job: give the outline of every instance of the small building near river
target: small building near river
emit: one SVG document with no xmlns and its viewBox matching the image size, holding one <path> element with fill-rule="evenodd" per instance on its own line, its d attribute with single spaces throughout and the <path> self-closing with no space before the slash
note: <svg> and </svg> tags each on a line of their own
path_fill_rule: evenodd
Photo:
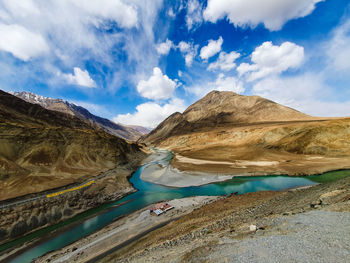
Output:
<svg viewBox="0 0 350 263">
<path fill-rule="evenodd" d="M 153 213 L 157 215 L 158 216 L 174 208 L 174 207 L 165 202 L 161 203 L 158 203 L 154 205 L 155 206 L 150 209 L 150 213 Z"/>
</svg>

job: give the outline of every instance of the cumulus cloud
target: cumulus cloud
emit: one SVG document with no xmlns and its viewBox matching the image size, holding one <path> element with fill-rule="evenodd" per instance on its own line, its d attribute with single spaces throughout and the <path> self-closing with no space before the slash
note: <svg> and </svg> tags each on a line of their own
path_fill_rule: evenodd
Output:
<svg viewBox="0 0 350 263">
<path fill-rule="evenodd" d="M 234 77 L 228 76 L 227 77 L 222 73 L 220 73 L 215 81 L 211 82 L 208 82 L 202 85 L 198 85 L 191 87 L 186 88 L 187 92 L 191 93 L 197 96 L 198 97 L 202 97 L 208 93 L 213 90 L 224 91 L 232 91 L 238 93 L 243 93 L 245 90 L 243 83 L 243 82 Z"/>
<path fill-rule="evenodd" d="M 342 71 L 345 70 L 350 70 L 350 19 L 349 19 L 339 26 L 334 30 L 333 35 L 329 42 L 327 43 L 326 48 L 326 52 L 334 69 Z"/>
<path fill-rule="evenodd" d="M 82 70 L 78 67 L 74 67 L 74 74 L 62 74 L 63 78 L 69 83 L 75 85 L 91 88 L 97 87 L 95 82 L 90 76 L 87 70 Z"/>
<path fill-rule="evenodd" d="M 190 51 L 191 47 L 191 45 L 189 43 L 182 41 L 180 43 L 179 41 L 178 47 L 182 53 L 185 53 Z"/>
<path fill-rule="evenodd" d="M 196 57 L 197 51 L 198 46 L 192 46 L 194 45 L 189 43 L 182 41 L 178 44 L 177 48 L 184 54 L 185 58 L 185 62 L 186 66 L 190 67 L 192 65 L 195 55 Z"/>
<path fill-rule="evenodd" d="M 202 21 L 203 20 L 202 15 L 202 4 L 197 0 L 189 0 L 187 4 L 187 13 L 185 19 L 188 30 L 190 30 L 196 25 L 200 24 Z"/>
<path fill-rule="evenodd" d="M 278 74 L 291 68 L 298 68 L 302 63 L 304 59 L 304 48 L 293 43 L 289 42 L 285 42 L 278 46 L 273 45 L 272 42 L 264 42 L 261 46 L 257 47 L 253 53 L 252 52 L 251 60 L 253 64 L 242 63 L 237 69 L 240 76 L 247 74 L 247 81 L 253 81 L 265 77 L 272 74 Z"/>
<path fill-rule="evenodd" d="M 136 107 L 136 112 L 134 113 L 121 114 L 113 119 L 115 122 L 122 123 L 128 125 L 141 125 L 141 126 L 154 128 L 162 121 L 175 112 L 183 112 L 186 107 L 184 101 L 180 99 L 175 98 L 164 104 L 160 104 L 153 102 L 148 102 L 141 104 Z"/>
<path fill-rule="evenodd" d="M 14 56 L 24 61 L 28 61 L 30 58 L 34 58 L 43 55 L 49 51 L 48 45 L 45 40 L 40 34 L 29 31 L 25 27 L 18 25 L 13 24 L 13 25 L 0 24 L 0 50 L 11 53 Z"/>
<path fill-rule="evenodd" d="M 235 60 L 241 55 L 238 53 L 233 51 L 229 53 L 224 52 L 220 52 L 219 57 L 216 62 L 211 63 L 207 68 L 207 70 L 211 70 L 220 69 L 224 71 L 228 71 L 236 67 Z"/>
<path fill-rule="evenodd" d="M 170 79 L 167 75 L 163 75 L 161 69 L 157 67 L 156 66 L 153 70 L 153 75 L 147 80 L 142 80 L 138 83 L 137 88 L 137 90 L 141 96 L 142 96 L 149 99 L 167 99 L 171 97 L 176 87 L 176 82 Z"/>
<path fill-rule="evenodd" d="M 201 48 L 200 52 L 200 56 L 203 60 L 207 60 L 208 59 L 216 54 L 221 51 L 221 47 L 223 42 L 223 38 L 221 37 L 217 40 L 209 40 L 208 45 Z"/>
<path fill-rule="evenodd" d="M 173 42 L 171 40 L 167 39 L 165 42 L 158 44 L 156 48 L 158 53 L 159 54 L 163 55 L 167 55 L 172 47 L 173 46 Z"/>
<path fill-rule="evenodd" d="M 317 3 L 325 0 L 244 0 L 208 0 L 207 6 L 203 13 L 203 16 L 205 20 L 215 23 L 216 21 L 227 17 L 228 20 L 237 27 L 244 27 L 249 26 L 255 28 L 259 23 L 263 23 L 266 28 L 272 31 L 281 29 L 286 22 L 290 20 L 306 16 L 312 13 Z"/>
</svg>

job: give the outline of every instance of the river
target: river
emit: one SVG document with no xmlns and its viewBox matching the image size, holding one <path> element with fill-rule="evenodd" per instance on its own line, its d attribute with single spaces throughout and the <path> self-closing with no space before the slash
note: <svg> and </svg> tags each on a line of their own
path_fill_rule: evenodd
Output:
<svg viewBox="0 0 350 263">
<path fill-rule="evenodd" d="M 195 187 L 173 188 L 154 184 L 141 180 L 140 176 L 144 168 L 149 165 L 168 165 L 173 155 L 169 152 L 158 150 L 158 158 L 140 167 L 132 176 L 130 181 L 138 191 L 127 196 L 119 200 L 85 212 L 73 218 L 61 223 L 35 232 L 31 234 L 16 240 L 0 246 L 0 251 L 18 245 L 35 238 L 46 237 L 47 240 L 27 250 L 9 262 L 18 263 L 23 263 L 28 262 L 50 251 L 59 249 L 96 231 L 104 227 L 117 218 L 135 211 L 155 202 L 193 196 L 209 196 L 224 195 L 238 192 L 238 194 L 268 190 L 279 190 L 298 187 L 307 186 L 334 180 L 350 175 L 350 171 L 338 171 L 325 173 L 321 175 L 302 177 L 276 176 L 246 177 L 235 177 L 228 181 L 204 185 Z M 53 230 L 63 229 L 63 231 L 56 235 L 49 235 Z M 74 223 L 77 224 L 73 227 L 66 227 Z M 88 218 L 84 220 L 81 219 Z"/>
</svg>

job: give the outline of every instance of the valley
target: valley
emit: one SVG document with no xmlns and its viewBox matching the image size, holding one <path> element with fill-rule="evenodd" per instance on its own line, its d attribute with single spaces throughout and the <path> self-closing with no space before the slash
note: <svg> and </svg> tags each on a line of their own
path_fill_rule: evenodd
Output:
<svg viewBox="0 0 350 263">
<path fill-rule="evenodd" d="M 172 1 L 98 0 L 0 0 L 0 263 L 281 263 L 350 263 L 350 5 L 349 0 L 176 0 Z"/>
<path fill-rule="evenodd" d="M 237 178 L 221 183 L 204 185 L 199 187 L 171 188 L 145 182 L 140 177 L 145 168 L 149 166 L 158 166 L 159 164 L 166 166 L 171 159 L 171 155 L 165 151 L 160 150 L 148 158 L 148 162 L 138 169 L 136 173 L 131 177 L 130 182 L 138 191 L 116 202 L 111 202 L 104 212 L 93 216 L 79 222 L 79 224 L 65 230 L 64 232 L 52 237 L 43 244 L 34 245 L 30 249 L 25 252 L 21 252 L 19 257 L 15 257 L 12 262 L 26 262 L 52 249 L 56 250 L 64 247 L 63 249 L 50 255 L 58 260 L 62 256 L 68 263 L 70 258 L 65 257 L 67 252 L 72 251 L 72 247 L 87 246 L 91 241 L 91 248 L 94 255 L 99 253 L 94 249 L 95 245 L 99 247 L 101 253 L 111 245 L 101 247 L 104 241 L 103 236 L 107 236 L 115 240 L 113 244 L 116 246 L 126 238 L 132 238 L 134 232 L 153 227 L 158 221 L 151 220 L 141 228 L 144 220 L 135 221 L 133 227 L 128 227 L 128 224 L 123 224 L 118 220 L 112 223 L 117 217 L 127 221 L 131 212 L 138 211 L 130 215 L 133 218 L 139 218 L 139 216 L 149 214 L 147 208 L 150 204 L 165 200 L 177 199 L 182 197 L 199 196 L 217 196 L 230 194 L 236 192 L 240 194 L 251 192 L 258 192 L 268 190 L 276 190 L 316 185 L 320 182 L 331 182 L 336 179 L 340 179 L 349 176 L 349 171 L 328 173 L 327 174 L 308 177 L 271 176 L 261 177 L 243 177 Z M 180 199 L 172 213 L 170 219 L 174 219 L 181 215 L 177 212 L 181 204 L 183 199 Z M 82 251 L 74 249 L 75 253 L 71 253 L 71 256 L 79 256 Z M 202 206 L 206 202 L 200 202 L 195 206 Z M 65 246 L 76 240 L 80 240 L 67 247 Z M 89 257 L 92 255 L 88 253 L 84 256 Z M 266 194 L 261 192 L 259 196 Z M 100 232 L 94 232 L 102 228 Z M 110 239 L 105 240 L 108 244 Z M 254 202 L 260 202 L 258 199 Z"/>
<path fill-rule="evenodd" d="M 172 115 L 150 133 L 141 137 L 135 144 L 114 136 L 87 122 L 68 114 L 44 109 L 40 106 L 23 101 L 9 94 L 2 93 L 3 133 L 1 139 L 2 176 L 1 209 L 3 217 L 0 227 L 2 242 L 0 259 L 12 262 L 29 262 L 38 257 L 37 262 L 104 261 L 123 261 L 132 252 L 131 258 L 137 262 L 151 261 L 146 251 L 156 251 L 158 260 L 164 260 L 163 249 L 181 246 L 180 260 L 199 256 L 188 251 L 187 242 L 197 238 L 204 238 L 203 243 L 215 244 L 222 234 L 212 236 L 207 240 L 207 234 L 218 233 L 230 227 L 225 223 L 220 228 L 209 226 L 213 220 L 224 220 L 235 204 L 237 211 L 266 202 L 273 202 L 263 211 L 278 216 L 289 211 L 274 209 L 275 199 L 290 196 L 284 202 L 292 202 L 288 209 L 302 213 L 309 211 L 308 205 L 313 202 L 317 195 L 340 190 L 342 202 L 347 202 L 347 192 L 338 182 L 348 183 L 350 154 L 348 145 L 350 122 L 348 118 L 315 118 L 256 96 L 243 96 L 230 92 L 218 92 L 214 91 L 188 108 L 185 112 Z M 154 219 L 148 211 L 154 204 L 166 200 L 173 205 L 174 210 Z M 244 232 L 237 234 L 245 236 L 246 225 L 234 224 Z M 169 228 L 165 235 L 156 233 Z M 13 109 L 12 104 L 21 105 Z M 301 198 L 302 193 L 308 196 Z"/>
</svg>

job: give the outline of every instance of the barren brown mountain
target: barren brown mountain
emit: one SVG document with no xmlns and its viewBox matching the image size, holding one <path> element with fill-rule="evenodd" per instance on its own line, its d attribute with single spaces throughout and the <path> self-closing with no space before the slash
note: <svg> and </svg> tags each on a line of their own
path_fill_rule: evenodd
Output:
<svg viewBox="0 0 350 263">
<path fill-rule="evenodd" d="M 139 158 L 137 156 L 142 154 L 137 144 L 131 144 L 122 139 L 95 128 L 74 116 L 60 112 L 47 110 L 37 104 L 32 104 L 0 90 L 0 200 L 45 190 L 81 181 L 105 171 Z M 123 182 L 127 179 L 122 178 Z"/>
<path fill-rule="evenodd" d="M 30 103 L 37 104 L 49 110 L 57 111 L 65 113 L 76 117 L 86 122 L 91 125 L 101 129 L 108 133 L 122 138 L 127 140 L 134 141 L 138 139 L 143 135 L 148 133 L 150 131 L 144 127 L 136 126 L 128 126 L 115 123 L 105 118 L 100 117 L 90 113 L 87 109 L 64 100 L 51 98 L 46 97 L 29 92 L 15 92 L 12 94 Z"/>
<path fill-rule="evenodd" d="M 149 134 L 141 139 L 145 143 L 169 149 L 177 153 L 171 164 L 180 170 L 193 171 L 201 171 L 242 175 L 247 174 L 288 174 L 292 175 L 318 173 L 330 170 L 346 168 L 350 168 L 350 118 L 315 118 L 258 96 L 244 96 L 231 92 L 223 92 L 213 91 L 192 105 L 182 113 L 174 113 Z"/>
</svg>

